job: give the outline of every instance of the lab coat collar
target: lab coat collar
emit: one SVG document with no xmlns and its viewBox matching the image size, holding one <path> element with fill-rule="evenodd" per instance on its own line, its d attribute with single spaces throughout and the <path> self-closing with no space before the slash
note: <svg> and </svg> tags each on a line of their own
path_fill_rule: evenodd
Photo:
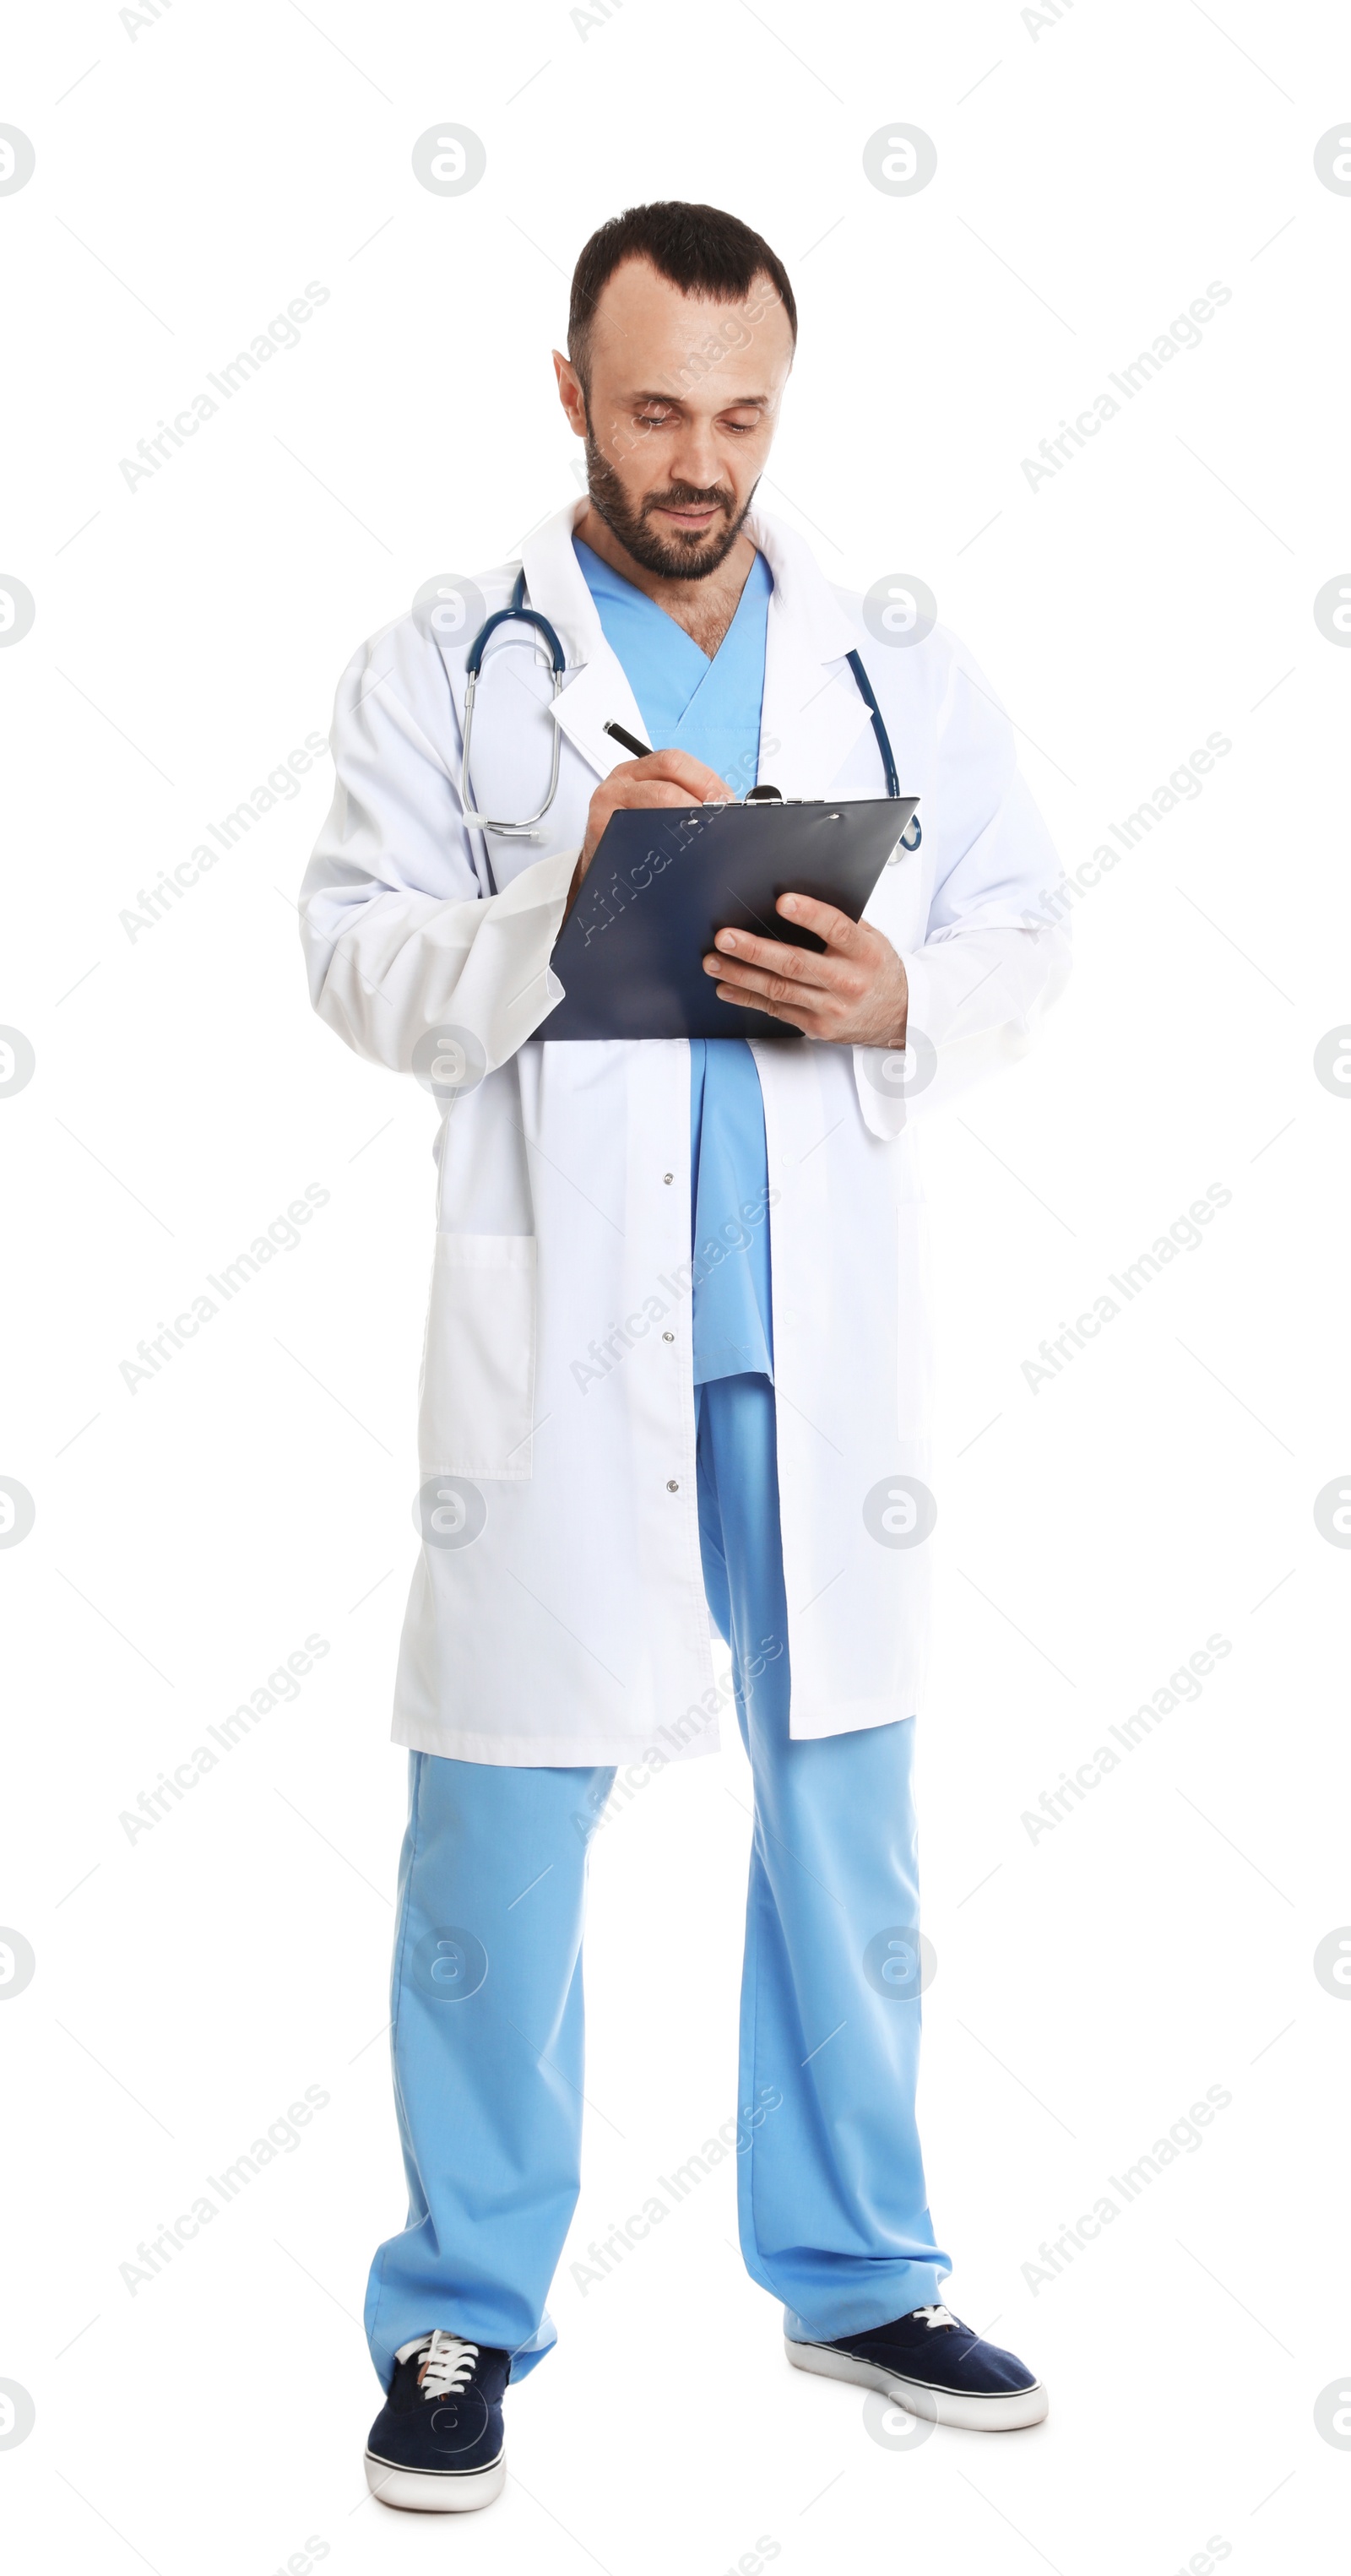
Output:
<svg viewBox="0 0 1351 2576">
<path fill-rule="evenodd" d="M 529 604 L 547 616 L 560 633 L 570 674 L 551 711 L 562 732 L 601 778 L 631 756 L 601 728 L 608 719 L 617 721 L 643 740 L 643 720 L 623 668 L 604 636 L 601 621 L 572 544 L 574 526 L 588 507 L 584 495 L 550 516 L 523 544 L 522 555 Z"/>
<path fill-rule="evenodd" d="M 804 541 L 784 525 L 753 508 L 745 530 L 767 560 L 774 580 L 767 625 L 766 670 L 761 729 L 762 770 L 787 796 L 825 793 L 870 718 L 843 660 L 856 642 L 854 630 Z M 573 546 L 573 531 L 588 505 L 583 495 L 554 514 L 527 538 L 521 551 L 529 601 L 559 629 L 571 675 L 551 708 L 560 729 L 601 778 L 628 756 L 601 728 L 611 718 L 642 738 L 644 723 L 621 665 L 608 643 Z"/>
<path fill-rule="evenodd" d="M 857 633 L 804 540 L 781 522 L 752 511 L 746 529 L 768 561 L 774 580 L 767 630 L 765 682 L 761 721 L 760 777 L 777 785 L 784 796 L 812 798 L 827 795 L 871 717 L 844 658 L 857 644 Z"/>
</svg>

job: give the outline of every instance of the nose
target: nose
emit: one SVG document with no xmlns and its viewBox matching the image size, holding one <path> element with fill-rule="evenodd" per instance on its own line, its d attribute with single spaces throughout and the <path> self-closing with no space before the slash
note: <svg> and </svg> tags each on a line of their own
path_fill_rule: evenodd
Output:
<svg viewBox="0 0 1351 2576">
<path fill-rule="evenodd" d="M 670 463 L 670 480 L 682 482 L 704 492 L 725 485 L 724 461 L 719 454 L 711 421 L 687 421 Z"/>
</svg>

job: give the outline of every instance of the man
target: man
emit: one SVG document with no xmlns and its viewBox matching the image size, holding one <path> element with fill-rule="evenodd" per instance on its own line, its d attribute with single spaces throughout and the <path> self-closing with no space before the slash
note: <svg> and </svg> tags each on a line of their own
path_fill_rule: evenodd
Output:
<svg viewBox="0 0 1351 2576">
<path fill-rule="evenodd" d="M 753 2278 L 783 2301 L 789 2360 L 873 2388 L 938 2421 L 1000 2429 L 1040 2421 L 1047 2399 L 1030 2370 L 949 2317 L 915 2129 L 919 1920 L 910 1773 L 925 1642 L 928 1363 L 913 1114 L 1024 1049 L 1066 966 L 1060 933 L 1029 925 L 1052 853 L 1014 762 L 1010 728 L 971 661 L 941 629 L 903 650 L 882 648 L 794 533 L 752 509 L 795 352 L 796 310 L 784 267 L 757 234 L 711 207 L 659 203 L 605 224 L 578 261 L 558 393 L 587 457 L 588 499 L 551 519 L 511 564 L 389 628 L 356 656 L 339 687 L 333 737 L 338 789 L 301 900 L 314 1005 L 358 1052 L 424 1079 L 446 1106 L 420 1426 L 423 1538 L 401 1646 L 394 1733 L 412 1756 L 393 1977 L 393 2049 L 410 2216 L 374 2258 L 365 2321 L 386 2399 L 366 2452 L 370 2488 L 390 2505 L 461 2511 L 501 2491 L 503 2387 L 535 2367 L 556 2338 L 545 2301 L 578 2193 L 582 2072 L 581 1934 L 587 1839 L 620 1764 L 654 1772 L 717 1748 L 707 1609 L 727 1642 L 756 1794 L 736 2134 L 742 2252 Z M 551 1044 L 552 946 L 615 810 L 689 808 L 768 778 L 788 797 L 875 798 L 887 793 L 885 743 L 922 819 L 919 847 L 896 849 L 859 924 L 803 896 L 780 902 L 824 947 L 724 932 L 703 964 L 728 1009 L 725 1039 Z M 782 1040 L 737 1034 L 748 1007 L 782 1022 Z M 530 838 L 501 828 L 537 814 L 557 758 L 557 791 Z M 473 629 L 512 604 L 549 624 Z M 482 653 L 465 775 L 466 669 Z M 606 723 L 657 749 L 623 758 Z"/>
</svg>

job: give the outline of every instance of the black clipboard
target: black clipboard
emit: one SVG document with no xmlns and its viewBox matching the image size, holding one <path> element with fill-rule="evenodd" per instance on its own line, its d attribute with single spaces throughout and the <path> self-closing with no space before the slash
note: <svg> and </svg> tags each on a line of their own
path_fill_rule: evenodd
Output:
<svg viewBox="0 0 1351 2576">
<path fill-rule="evenodd" d="M 539 1039 L 574 1041 L 736 1037 L 798 1038 L 800 1033 L 770 1015 L 721 1002 L 701 962 L 719 928 L 738 928 L 819 951 L 824 943 L 775 911 L 781 893 L 799 892 L 830 903 L 856 921 L 916 811 L 917 797 L 862 800 L 733 803 L 684 809 L 621 809 L 611 816 L 550 961 L 565 995 L 534 1032 Z"/>
</svg>

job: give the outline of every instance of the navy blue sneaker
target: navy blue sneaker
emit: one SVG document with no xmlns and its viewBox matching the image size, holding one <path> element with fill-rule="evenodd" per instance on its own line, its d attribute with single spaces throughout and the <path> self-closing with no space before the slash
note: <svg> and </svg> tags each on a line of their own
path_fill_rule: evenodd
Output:
<svg viewBox="0 0 1351 2576">
<path fill-rule="evenodd" d="M 364 2460 L 369 2491 L 389 2506 L 439 2512 L 470 2511 L 493 2502 L 505 2483 L 502 2398 L 509 2377 L 510 2359 L 506 2350 L 480 2346 L 439 2329 L 400 2348 L 387 2401 L 372 2427 Z"/>
<path fill-rule="evenodd" d="M 794 2366 L 880 2391 L 904 2409 L 938 2424 L 981 2430 L 1005 2430 L 1032 2426 L 1046 2418 L 1049 2403 L 1044 2388 L 1017 2357 L 983 2340 L 940 2304 L 922 2307 L 886 2325 L 823 2342 L 786 2340 L 787 2357 Z"/>
</svg>

